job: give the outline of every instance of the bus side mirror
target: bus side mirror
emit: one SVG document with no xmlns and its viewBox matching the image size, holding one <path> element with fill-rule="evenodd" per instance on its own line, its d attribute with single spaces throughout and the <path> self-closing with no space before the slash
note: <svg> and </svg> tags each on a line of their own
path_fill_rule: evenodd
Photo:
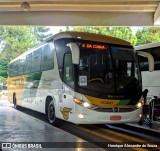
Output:
<svg viewBox="0 0 160 151">
<path fill-rule="evenodd" d="M 72 62 L 73 64 L 77 64 L 78 66 L 80 58 L 80 52 L 79 47 L 76 43 L 70 42 L 72 43 L 68 43 L 67 46 L 70 47 L 72 55 Z"/>
<path fill-rule="evenodd" d="M 141 51 L 137 51 L 137 55 L 144 57 L 148 59 L 149 69 L 150 72 L 154 71 L 154 60 L 153 56 L 149 53 Z"/>
</svg>

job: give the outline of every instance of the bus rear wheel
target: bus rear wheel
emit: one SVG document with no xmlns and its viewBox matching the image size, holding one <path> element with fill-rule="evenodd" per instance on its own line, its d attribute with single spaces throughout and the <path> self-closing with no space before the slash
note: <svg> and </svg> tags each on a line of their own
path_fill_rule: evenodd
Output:
<svg viewBox="0 0 160 151">
<path fill-rule="evenodd" d="M 17 102 L 16 97 L 17 96 L 13 95 L 13 103 L 15 110 L 17 107 Z"/>
<path fill-rule="evenodd" d="M 49 123 L 55 126 L 59 126 L 60 124 L 60 120 L 56 118 L 55 111 L 55 107 L 53 101 L 49 101 L 51 102 L 48 104 L 47 116 Z"/>
</svg>

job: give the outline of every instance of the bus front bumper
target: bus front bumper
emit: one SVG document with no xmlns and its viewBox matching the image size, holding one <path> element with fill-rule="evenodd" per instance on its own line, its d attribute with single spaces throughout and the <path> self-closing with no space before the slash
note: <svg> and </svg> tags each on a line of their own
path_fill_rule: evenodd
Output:
<svg viewBox="0 0 160 151">
<path fill-rule="evenodd" d="M 72 122 L 76 124 L 108 124 L 106 123 L 110 124 L 127 123 L 136 123 L 140 121 L 142 114 L 142 108 L 140 108 L 130 112 L 100 112 L 93 110 L 82 107 L 78 107 L 76 111 L 75 120 L 73 121 Z"/>
</svg>

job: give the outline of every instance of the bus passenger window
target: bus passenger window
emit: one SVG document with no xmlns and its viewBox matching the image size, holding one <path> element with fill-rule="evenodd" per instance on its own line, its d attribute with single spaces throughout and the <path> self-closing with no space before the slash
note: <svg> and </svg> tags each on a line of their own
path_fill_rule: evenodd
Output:
<svg viewBox="0 0 160 151">
<path fill-rule="evenodd" d="M 32 53 L 31 53 L 27 55 L 26 58 L 25 64 L 24 67 L 24 74 L 27 74 L 31 72 L 32 58 Z"/>
<path fill-rule="evenodd" d="M 19 60 L 18 60 L 14 62 L 14 76 L 18 76 L 18 64 Z"/>
<path fill-rule="evenodd" d="M 52 47 L 48 44 L 46 45 L 42 48 L 42 54 L 41 69 L 43 71 L 48 70 L 53 68 L 54 66 L 53 50 L 53 47 Z"/>
<path fill-rule="evenodd" d="M 33 52 L 32 63 L 31 73 L 32 72 L 36 72 L 40 71 L 41 55 L 41 48 L 39 48 L 39 49 Z"/>
<path fill-rule="evenodd" d="M 12 62 L 9 66 L 9 76 L 12 77 L 14 76 L 13 72 L 14 66 Z"/>
<path fill-rule="evenodd" d="M 24 68 L 25 62 L 25 58 L 21 58 L 19 61 L 19 67 L 18 71 L 19 75 L 23 75 L 24 73 Z"/>
</svg>

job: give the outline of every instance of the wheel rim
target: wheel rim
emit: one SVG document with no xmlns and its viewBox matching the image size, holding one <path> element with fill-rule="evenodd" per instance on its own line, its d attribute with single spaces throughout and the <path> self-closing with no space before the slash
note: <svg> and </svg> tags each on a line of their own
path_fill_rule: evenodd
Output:
<svg viewBox="0 0 160 151">
<path fill-rule="evenodd" d="M 48 112 L 48 116 L 50 121 L 53 122 L 55 118 L 55 110 L 53 105 L 51 104 L 49 107 Z"/>
</svg>

